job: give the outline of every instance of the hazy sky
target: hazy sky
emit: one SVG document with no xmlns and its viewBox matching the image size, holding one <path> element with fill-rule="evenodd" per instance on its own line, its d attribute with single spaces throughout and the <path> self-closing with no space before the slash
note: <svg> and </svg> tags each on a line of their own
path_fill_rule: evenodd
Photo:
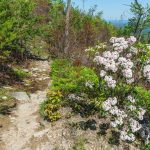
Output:
<svg viewBox="0 0 150 150">
<path fill-rule="evenodd" d="M 85 1 L 84 4 L 84 9 L 87 10 L 91 7 L 95 5 L 97 5 L 97 11 L 103 11 L 103 18 L 106 19 L 120 19 L 121 17 L 121 15 L 123 15 L 123 19 L 128 19 L 131 15 L 129 9 L 129 7 L 123 4 L 129 4 L 135 0 L 84 0 Z M 75 6 L 79 6 L 79 8 L 83 9 L 83 0 L 72 0 L 73 1 L 73 5 Z M 138 1 L 144 5 L 146 5 L 148 2 L 150 6 L 150 0 L 140 0 Z"/>
</svg>

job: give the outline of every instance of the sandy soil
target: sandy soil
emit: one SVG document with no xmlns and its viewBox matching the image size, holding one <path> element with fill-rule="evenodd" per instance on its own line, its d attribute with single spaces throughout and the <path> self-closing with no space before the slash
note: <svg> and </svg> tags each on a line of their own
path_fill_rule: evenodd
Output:
<svg viewBox="0 0 150 150">
<path fill-rule="evenodd" d="M 1 141 L 0 145 L 0 149 L 3 150 L 16 150 L 31 149 L 25 146 L 29 143 L 30 143 L 30 139 L 33 137 L 36 132 L 37 129 L 40 128 L 40 123 L 37 121 L 39 117 L 39 113 L 38 112 L 40 103 L 46 99 L 46 94 L 49 82 L 50 82 L 49 75 L 50 69 L 49 63 L 46 61 L 39 61 L 37 62 L 32 62 L 32 68 L 29 69 L 29 71 L 32 71 L 32 77 L 36 78 L 36 80 L 39 80 L 39 84 L 41 85 L 41 90 L 39 90 L 33 93 L 29 93 L 30 100 L 29 101 L 19 102 L 17 107 L 12 113 L 9 117 L 10 118 L 2 116 L 4 121 L 2 124 L 2 132 L 0 136 Z M 2 122 L 2 117 L 1 120 Z"/>
</svg>

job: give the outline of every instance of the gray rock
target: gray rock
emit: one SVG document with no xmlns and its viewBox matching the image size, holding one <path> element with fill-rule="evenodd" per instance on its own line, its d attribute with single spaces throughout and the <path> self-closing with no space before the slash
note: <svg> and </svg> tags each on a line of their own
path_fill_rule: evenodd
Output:
<svg viewBox="0 0 150 150">
<path fill-rule="evenodd" d="M 34 134 L 34 137 L 39 138 L 40 138 L 47 134 L 49 130 L 50 129 L 45 129 L 45 130 L 38 132 Z"/>
<path fill-rule="evenodd" d="M 29 101 L 30 99 L 26 92 L 14 92 L 10 94 L 10 95 L 19 101 Z"/>
<path fill-rule="evenodd" d="M 49 81 L 48 83 L 48 87 L 50 87 L 52 85 L 52 81 Z"/>
<path fill-rule="evenodd" d="M 37 78 L 38 81 L 42 81 L 44 79 L 42 78 Z"/>
<path fill-rule="evenodd" d="M 12 90 L 13 88 L 10 86 L 3 86 L 4 89 L 8 90 Z"/>
<path fill-rule="evenodd" d="M 37 68 L 31 68 L 31 71 L 35 72 L 33 71 L 39 71 L 39 69 Z"/>
<path fill-rule="evenodd" d="M 139 130 L 139 134 L 141 137 L 145 142 L 149 141 L 150 135 L 150 129 L 145 123 L 143 126 L 142 124 L 142 128 Z"/>
<path fill-rule="evenodd" d="M 29 70 L 27 69 L 21 69 L 25 72 L 29 72 Z"/>
<path fill-rule="evenodd" d="M 7 100 L 9 98 L 7 96 L 3 96 L 2 99 L 3 100 Z"/>
<path fill-rule="evenodd" d="M 43 77 L 44 80 L 49 79 L 51 78 L 49 77 Z"/>
</svg>

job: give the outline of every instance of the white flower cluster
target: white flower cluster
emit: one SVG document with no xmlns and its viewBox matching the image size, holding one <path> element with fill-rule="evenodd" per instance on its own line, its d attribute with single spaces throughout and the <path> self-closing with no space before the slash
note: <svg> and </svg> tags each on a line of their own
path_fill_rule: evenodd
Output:
<svg viewBox="0 0 150 150">
<path fill-rule="evenodd" d="M 138 49 L 132 46 L 130 48 L 131 56 L 133 54 L 137 54 L 138 53 Z"/>
<path fill-rule="evenodd" d="M 115 128 L 116 127 L 123 124 L 123 119 L 120 117 L 119 116 L 116 120 L 111 122 L 111 126 Z"/>
<path fill-rule="evenodd" d="M 113 88 L 116 86 L 116 80 L 111 76 L 107 75 L 107 72 L 117 73 L 118 69 L 119 71 L 121 70 L 123 76 L 126 80 L 127 85 L 128 84 L 132 84 L 135 81 L 133 75 L 133 70 L 134 64 L 131 60 L 132 56 L 132 53 L 136 53 L 137 51 L 137 49 L 132 46 L 131 45 L 135 43 L 137 39 L 132 36 L 126 40 L 122 37 L 120 38 L 112 37 L 110 40 L 110 41 L 113 45 L 113 51 L 106 51 L 100 56 L 95 56 L 94 61 L 103 68 L 100 72 L 100 76 L 105 80 L 108 86 L 108 87 Z M 130 53 L 127 53 L 126 55 L 126 49 L 128 48 L 130 47 Z M 123 56 L 124 54 L 125 53 L 125 56 Z M 123 52 L 124 52 L 124 53 L 120 53 Z M 125 52 L 123 51 L 125 50 Z"/>
<path fill-rule="evenodd" d="M 150 64 L 146 64 L 148 65 L 144 66 L 143 73 L 144 77 L 148 80 L 149 83 L 150 81 Z"/>
<path fill-rule="evenodd" d="M 84 100 L 82 98 L 74 94 L 69 94 L 68 97 L 69 100 L 79 100 L 77 101 Z"/>
<path fill-rule="evenodd" d="M 118 70 L 117 63 L 116 64 L 115 60 L 118 59 L 119 55 L 120 54 L 116 51 L 113 52 L 107 51 L 103 53 L 103 56 L 96 56 L 94 59 L 95 62 L 99 65 L 103 65 L 105 69 L 105 70 L 114 72 L 114 73 Z"/>
<path fill-rule="evenodd" d="M 132 58 L 132 53 L 129 53 L 127 54 L 126 55 L 127 58 Z"/>
<path fill-rule="evenodd" d="M 130 94 L 127 98 L 131 103 L 135 103 L 135 100 Z"/>
<path fill-rule="evenodd" d="M 90 47 L 86 49 L 85 48 L 85 52 L 98 52 L 98 50 L 103 49 L 107 48 L 105 47 L 107 46 L 103 43 L 100 43 L 94 47 Z"/>
<path fill-rule="evenodd" d="M 97 64 L 99 66 L 100 72 L 99 74 L 101 78 L 105 81 L 108 87 L 111 88 L 111 92 L 113 93 L 113 96 L 108 98 L 107 100 L 102 103 L 102 108 L 109 113 L 110 116 L 114 119 L 111 123 L 112 128 L 113 127 L 118 127 L 125 128 L 121 131 L 120 136 L 120 138 L 125 141 L 135 141 L 135 137 L 134 133 L 140 130 L 142 126 L 138 121 L 143 120 L 145 112 L 146 112 L 143 108 L 139 108 L 138 104 L 137 106 L 137 101 L 132 95 L 128 95 L 126 98 L 124 94 L 123 97 L 118 100 L 114 95 L 114 94 L 117 90 L 112 91 L 112 89 L 117 89 L 115 88 L 117 84 L 118 83 L 122 83 L 122 81 L 124 86 L 124 81 L 126 81 L 125 84 L 130 84 L 134 83 L 137 76 L 133 74 L 137 72 L 136 67 L 139 63 L 135 63 L 140 61 L 139 60 L 139 59 L 135 57 L 140 51 L 140 50 L 132 46 L 136 42 L 136 38 L 134 36 L 130 36 L 130 37 L 126 39 L 123 37 L 119 38 L 113 37 L 110 40 L 111 45 L 112 43 L 112 48 L 104 52 L 99 56 L 99 55 L 95 56 L 94 60 Z M 149 83 L 150 81 L 150 59 L 149 59 L 144 67 L 143 71 L 144 77 L 148 79 Z M 125 105 L 120 108 L 119 109 L 119 103 Z M 122 84 L 118 84 L 119 86 Z"/>
<path fill-rule="evenodd" d="M 139 120 L 143 120 L 144 117 L 143 117 L 146 112 L 143 108 L 142 108 L 141 107 L 138 113 L 138 118 Z"/>
<path fill-rule="evenodd" d="M 128 43 L 132 45 L 133 44 L 138 40 L 133 36 L 129 36 L 131 37 L 127 39 Z"/>
<path fill-rule="evenodd" d="M 88 47 L 90 48 L 85 49 L 85 52 L 94 52 L 95 51 L 92 47 Z"/>
<path fill-rule="evenodd" d="M 132 45 L 133 44 L 137 41 L 135 37 L 134 36 L 130 36 L 129 39 L 128 37 L 126 41 L 124 37 L 116 38 L 117 37 L 113 37 L 110 39 L 110 43 L 114 43 L 112 44 L 117 43 L 124 43 L 125 42 Z"/>
<path fill-rule="evenodd" d="M 131 118 L 130 121 L 129 119 L 131 129 L 133 133 L 134 133 L 141 129 L 142 127 L 141 123 L 140 125 L 139 122 Z"/>
<path fill-rule="evenodd" d="M 116 97 L 112 98 L 110 98 L 112 97 L 108 98 L 105 102 L 104 101 L 102 106 L 105 111 L 107 111 L 111 109 L 112 107 L 113 106 L 117 104 L 117 98 Z"/>
<path fill-rule="evenodd" d="M 135 81 L 134 78 L 130 78 L 132 79 L 126 79 L 127 84 L 131 84 Z"/>
<path fill-rule="evenodd" d="M 130 39 L 129 37 L 126 41 L 124 37 L 119 38 L 113 37 L 110 39 L 110 43 L 114 44 L 113 45 L 114 50 L 118 51 L 119 53 L 123 52 L 123 50 L 128 48 L 130 44 L 131 45 L 132 45 L 136 42 L 136 38 L 134 36 L 130 36 Z"/>
<path fill-rule="evenodd" d="M 76 99 L 76 95 L 74 94 L 69 94 L 68 97 L 70 99 Z"/>
<path fill-rule="evenodd" d="M 90 81 L 87 81 L 85 84 L 85 86 L 91 89 L 93 88 L 94 85 L 95 84 Z"/>
<path fill-rule="evenodd" d="M 129 108 L 131 111 L 137 110 L 139 112 L 137 112 L 138 114 L 138 118 L 139 120 L 143 120 L 143 117 L 146 111 L 142 108 L 137 109 L 134 105 L 130 105 Z M 132 103 L 135 103 L 136 102 L 135 98 L 130 95 L 126 98 Z"/>
<path fill-rule="evenodd" d="M 115 43 L 113 43 L 113 46 L 114 50 L 115 50 L 120 53 L 124 51 L 124 50 L 128 48 L 128 42 L 126 41 L 125 40 L 124 38 L 119 41 Z M 118 39 L 120 39 L 119 37 Z"/>
<path fill-rule="evenodd" d="M 150 58 L 145 62 L 148 64 L 150 64 Z"/>
<path fill-rule="evenodd" d="M 106 48 L 106 45 L 102 43 L 100 43 L 100 44 L 95 46 L 95 48 L 99 49 L 103 49 Z"/>
<path fill-rule="evenodd" d="M 105 76 L 104 81 L 108 84 L 106 85 L 110 88 L 113 88 L 113 90 L 116 86 L 116 81 L 112 79 L 114 78 L 111 76 Z"/>
<path fill-rule="evenodd" d="M 132 61 L 129 59 L 124 58 L 126 57 L 120 57 L 118 60 L 118 62 L 120 65 L 122 69 L 123 76 L 125 77 L 128 84 L 133 83 L 134 82 L 134 78 L 131 77 L 133 77 L 133 73 L 132 69 L 134 65 Z"/>
<path fill-rule="evenodd" d="M 147 45 L 147 47 L 150 51 L 150 45 Z"/>
<path fill-rule="evenodd" d="M 130 105 L 129 108 L 132 112 L 133 111 L 137 109 L 136 106 L 132 105 Z"/>
<path fill-rule="evenodd" d="M 118 100 L 117 99 L 116 97 L 110 98 L 112 97 L 108 98 L 105 102 L 103 102 L 102 106 L 105 111 L 109 111 L 110 114 L 114 116 L 116 116 L 116 117 L 115 121 L 112 121 L 111 123 L 112 127 L 117 127 L 119 125 L 123 125 L 123 119 L 127 117 L 127 114 L 123 111 L 119 109 L 118 108 L 116 105 Z"/>
<path fill-rule="evenodd" d="M 127 131 L 125 130 L 123 130 L 120 132 L 120 136 L 121 140 L 126 141 L 133 141 L 131 142 L 135 141 L 135 137 L 133 133 L 129 133 L 128 129 Z"/>
<path fill-rule="evenodd" d="M 100 72 L 100 77 L 104 77 L 106 75 L 106 71 L 102 70 Z"/>
</svg>

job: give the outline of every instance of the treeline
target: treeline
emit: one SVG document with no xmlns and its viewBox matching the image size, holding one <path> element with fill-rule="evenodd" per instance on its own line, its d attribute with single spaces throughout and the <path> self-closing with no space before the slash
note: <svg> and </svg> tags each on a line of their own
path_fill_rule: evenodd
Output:
<svg viewBox="0 0 150 150">
<path fill-rule="evenodd" d="M 31 40 L 38 32 L 38 28 L 36 28 L 36 25 L 38 21 L 38 18 L 37 18 L 35 13 L 33 13 L 35 7 L 35 3 L 29 1 L 19 0 L 1 0 L 0 3 L 0 64 L 15 60 L 22 60 L 24 56 L 25 58 L 25 53 L 27 49 L 27 44 L 26 46 L 27 41 Z"/>
<path fill-rule="evenodd" d="M 96 9 L 95 7 L 91 8 L 88 12 L 82 11 L 77 7 L 71 7 L 69 19 L 70 24 L 69 25 L 69 33 L 68 37 L 69 41 L 69 53 L 77 52 L 78 54 L 82 52 L 85 48 L 91 46 L 95 44 L 99 41 L 103 42 L 108 40 L 111 36 L 115 36 L 117 34 L 117 30 L 112 24 L 108 23 L 102 19 L 102 12 L 96 13 Z M 49 15 L 50 19 L 49 26 L 49 32 L 47 32 L 47 36 L 49 41 L 49 43 L 51 46 L 51 50 L 56 53 L 56 51 L 58 55 L 60 51 L 62 53 L 65 47 L 65 32 L 66 10 L 67 8 L 65 3 L 61 0 L 56 0 L 58 1 L 51 1 L 50 6 L 50 10 Z"/>
<path fill-rule="evenodd" d="M 139 41 L 144 41 L 142 35 L 143 29 L 150 25 L 150 6 L 144 7 L 136 0 L 129 5 L 131 13 L 133 14 L 133 17 L 129 19 L 129 21 L 125 28 L 121 29 L 118 29 L 110 23 L 107 23 L 102 17 L 103 12 L 97 12 L 95 6 L 86 11 L 81 10 L 77 7 L 73 7 L 70 0 L 70 6 L 68 10 L 69 3 L 66 4 L 63 0 L 36 0 L 32 1 L 26 0 L 1 0 L 0 5 L 0 62 L 4 64 L 11 61 L 21 61 L 27 58 L 38 58 L 36 57 L 31 57 L 33 50 L 38 52 L 39 43 L 42 42 L 46 45 L 46 49 L 50 52 L 50 54 L 56 57 L 59 56 L 67 57 L 71 55 L 73 56 L 82 55 L 85 48 L 95 45 L 98 42 L 106 42 L 110 37 L 115 36 L 124 36 L 135 35 Z M 66 49 L 68 49 L 67 54 L 65 52 Z"/>
<path fill-rule="evenodd" d="M 146 43 L 150 43 L 150 7 L 148 3 L 146 6 L 144 6 L 137 0 L 133 0 L 135 1 L 130 4 L 126 6 L 130 8 L 130 14 L 131 12 L 132 16 L 133 17 L 129 18 L 128 23 L 124 28 L 120 29 L 120 35 L 124 36 L 128 36 L 133 35 L 136 37 L 139 42 Z M 147 31 L 147 37 L 144 32 L 145 32 L 145 29 L 149 29 L 149 31 Z"/>
<path fill-rule="evenodd" d="M 1 0 L 0 3 L 0 63 L 6 63 L 10 61 L 18 60 L 22 60 L 30 56 L 29 54 L 32 50 L 28 43 L 38 36 L 41 38 L 41 41 L 45 41 L 48 45 L 48 51 L 57 56 L 63 54 L 65 46 L 65 39 L 66 11 L 67 7 L 65 3 L 61 0 L 51 0 L 47 1 L 43 0 L 28 1 L 20 0 Z M 79 55 L 86 47 L 94 45 L 98 41 L 104 42 L 112 36 L 117 35 L 117 30 L 112 24 L 108 23 L 102 19 L 102 13 L 96 13 L 94 7 L 87 12 L 82 11 L 77 7 L 71 7 L 69 22 L 69 32 L 68 36 L 69 42 L 69 52 L 72 53 L 77 52 Z"/>
</svg>

